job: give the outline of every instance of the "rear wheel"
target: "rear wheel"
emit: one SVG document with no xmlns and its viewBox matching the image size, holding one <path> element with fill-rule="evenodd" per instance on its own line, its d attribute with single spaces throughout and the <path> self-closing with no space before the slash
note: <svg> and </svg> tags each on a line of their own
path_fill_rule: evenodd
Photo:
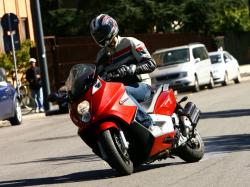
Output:
<svg viewBox="0 0 250 187">
<path fill-rule="evenodd" d="M 241 82 L 241 76 L 239 71 L 236 79 L 234 79 L 234 81 L 237 85 L 238 84 Z"/>
<path fill-rule="evenodd" d="M 119 132 L 115 130 L 106 130 L 101 134 L 99 138 L 101 147 L 103 152 L 104 152 L 106 158 L 104 158 L 112 168 L 116 170 L 119 174 L 124 175 L 128 175 L 132 173 L 133 171 L 133 165 L 132 161 L 131 161 L 126 147 L 123 146 L 121 137 Z"/>
<path fill-rule="evenodd" d="M 205 149 L 204 147 L 204 143 L 200 135 L 196 129 L 194 132 L 194 137 L 189 140 L 186 144 L 180 147 L 179 147 L 175 150 L 175 154 L 185 161 L 188 162 L 197 162 L 203 158 Z"/>
</svg>

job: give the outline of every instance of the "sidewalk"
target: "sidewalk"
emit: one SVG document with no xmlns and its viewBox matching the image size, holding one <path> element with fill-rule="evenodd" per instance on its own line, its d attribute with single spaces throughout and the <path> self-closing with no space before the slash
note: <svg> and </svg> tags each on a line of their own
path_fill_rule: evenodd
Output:
<svg viewBox="0 0 250 187">
<path fill-rule="evenodd" d="M 58 107 L 57 105 L 53 105 L 51 109 L 51 111 L 49 111 L 49 112 L 45 114 L 46 113 L 35 113 L 33 110 L 31 113 L 24 115 L 22 115 L 22 121 L 23 121 L 22 123 L 26 122 L 25 121 L 25 120 L 32 119 L 41 119 L 46 117 L 46 116 L 59 114 L 58 111 Z M 1 121 L 0 119 L 0 128 L 3 127 L 7 126 L 11 126 L 10 122 L 7 120 Z"/>
<path fill-rule="evenodd" d="M 250 76 L 250 65 L 241 65 L 240 67 L 240 71 L 241 75 L 243 78 L 246 77 Z"/>
</svg>

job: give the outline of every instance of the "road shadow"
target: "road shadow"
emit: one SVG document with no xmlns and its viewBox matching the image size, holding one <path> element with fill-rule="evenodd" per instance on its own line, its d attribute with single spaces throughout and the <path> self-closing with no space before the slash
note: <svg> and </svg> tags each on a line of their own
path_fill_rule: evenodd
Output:
<svg viewBox="0 0 250 187">
<path fill-rule="evenodd" d="M 206 153 L 227 153 L 243 151 L 249 151 L 250 149 L 250 134 L 236 134 L 234 135 L 226 135 L 211 137 L 207 138 L 203 138 L 203 140 L 205 144 Z"/>
<path fill-rule="evenodd" d="M 61 140 L 62 138 L 62 140 L 74 138 L 79 137 L 78 135 L 70 135 L 68 136 L 53 137 L 49 138 L 36 139 L 28 141 L 27 140 L 28 143 L 33 142 L 37 142 L 48 141 L 57 140 Z"/>
<path fill-rule="evenodd" d="M 231 110 L 222 111 L 208 112 L 202 112 L 201 115 L 201 119 L 214 118 L 224 118 L 237 117 L 246 116 L 250 116 L 250 109 L 235 109 Z"/>
<path fill-rule="evenodd" d="M 90 162 L 99 161 L 101 160 L 97 155 L 93 154 L 86 154 L 84 155 L 75 155 L 71 156 L 55 157 L 45 158 L 37 160 L 23 162 L 11 163 L 8 165 L 15 165 L 26 164 L 35 163 L 52 162 L 60 162 L 65 161 L 63 162 L 68 162 L 72 163 L 72 161 L 83 162 Z M 61 164 L 63 164 L 62 162 Z"/>
<path fill-rule="evenodd" d="M 0 186 L 11 187 L 15 187 L 32 186 L 49 185 L 67 183 L 82 182 L 87 181 L 98 180 L 116 177 L 116 173 L 111 169 L 103 169 L 101 170 L 96 170 L 80 172 L 70 174 L 66 175 L 51 177 L 37 178 L 33 178 L 16 180 L 2 181 L 0 182 Z"/>
<path fill-rule="evenodd" d="M 136 168 L 135 169 L 134 173 L 137 173 L 146 171 L 154 169 L 156 169 L 164 167 L 168 167 L 178 165 L 187 164 L 187 163 L 183 161 L 183 162 L 166 163 L 162 163 L 152 164 L 154 163 L 146 165 L 142 165 Z"/>
<path fill-rule="evenodd" d="M 15 180 L 1 181 L 0 182 L 0 186 L 11 187 L 31 186 L 50 185 L 55 185 L 55 184 L 59 185 L 65 183 L 71 183 L 89 181 L 98 180 L 121 177 L 116 171 L 110 168 L 110 169 L 91 170 L 89 171 L 78 172 L 65 175 L 50 177 L 32 178 Z M 96 159 L 96 158 L 100 160 L 99 157 L 98 157 L 93 154 L 89 155 L 78 155 L 66 157 L 59 157 L 43 159 L 31 162 L 15 163 L 12 164 L 23 164 L 35 162 L 53 162 L 65 160 L 83 159 L 86 161 L 91 161 L 92 159 Z M 134 173 L 144 172 L 144 171 L 161 168 L 162 167 L 172 166 L 176 165 L 185 164 L 185 162 L 176 162 L 174 163 L 158 163 L 154 164 L 142 165 L 138 167 L 134 170 Z M 122 176 L 122 177 L 126 177 L 127 176 Z"/>
</svg>

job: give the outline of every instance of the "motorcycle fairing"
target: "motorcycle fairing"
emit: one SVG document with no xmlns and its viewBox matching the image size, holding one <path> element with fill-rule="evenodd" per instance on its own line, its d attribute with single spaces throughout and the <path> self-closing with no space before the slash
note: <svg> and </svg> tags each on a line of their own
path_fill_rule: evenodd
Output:
<svg viewBox="0 0 250 187">
<path fill-rule="evenodd" d="M 163 90 L 160 94 L 155 104 L 153 113 L 156 114 L 161 114 L 170 116 L 174 113 L 176 106 L 176 101 L 174 93 L 172 89 L 168 90 Z"/>
<path fill-rule="evenodd" d="M 161 136 L 155 138 L 150 152 L 149 156 L 152 157 L 167 149 L 170 149 L 172 147 L 174 140 L 175 132 L 170 132 L 172 133 L 165 134 Z"/>
<path fill-rule="evenodd" d="M 96 123 L 96 122 L 105 118 L 113 117 L 118 118 L 125 122 L 125 123 L 130 124 L 134 117 L 136 112 L 137 106 L 132 104 L 131 100 L 127 94 L 126 93 L 124 85 L 122 83 L 106 82 L 100 79 L 101 85 L 101 87 L 92 95 L 88 98 L 87 99 L 91 100 L 91 111 L 92 119 L 91 123 Z"/>
<path fill-rule="evenodd" d="M 130 144 L 130 155 L 133 155 L 131 159 L 135 162 L 139 162 L 142 163 L 148 161 L 160 153 L 168 149 L 172 148 L 174 140 L 175 134 L 175 133 L 174 129 L 169 128 L 169 129 L 168 133 L 162 134 L 163 135 L 154 136 L 152 132 L 141 124 L 135 121 L 133 121 L 128 130 L 129 130 L 128 137 L 131 136 L 131 138 L 129 138 Z"/>
<path fill-rule="evenodd" d="M 154 141 L 154 137 L 150 131 L 145 127 L 139 123 L 135 121 L 133 121 L 128 130 L 127 136 L 125 137 L 128 137 L 129 145 L 129 151 L 131 159 L 134 163 L 143 163 L 147 161 L 149 157 Z"/>
</svg>

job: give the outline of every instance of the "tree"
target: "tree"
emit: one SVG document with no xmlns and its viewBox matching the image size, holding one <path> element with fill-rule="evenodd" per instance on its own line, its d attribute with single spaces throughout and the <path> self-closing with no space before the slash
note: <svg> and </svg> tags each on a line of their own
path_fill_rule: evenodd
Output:
<svg viewBox="0 0 250 187">
<path fill-rule="evenodd" d="M 79 0 L 77 6 L 73 8 L 62 7 L 58 6 L 58 0 L 45 0 L 41 2 L 43 19 L 45 34 L 48 35 L 67 36 L 84 35 L 89 35 L 89 23 L 92 18 L 101 13 L 109 14 L 117 20 L 119 25 L 120 33 L 129 33 L 127 34 L 154 32 L 195 32 L 208 34 L 221 33 L 228 30 L 235 31 L 250 31 L 249 8 L 249 0 L 209 0 L 205 1 L 201 0 L 120 0 Z"/>
<path fill-rule="evenodd" d="M 32 41 L 28 40 L 27 40 L 21 43 L 21 45 L 20 50 L 16 51 L 16 55 L 17 67 L 18 73 L 20 77 L 19 77 L 21 82 L 25 82 L 25 80 L 24 75 L 29 65 L 30 54 L 30 50 L 33 46 L 34 48 L 34 43 Z M 13 56 L 12 52 L 8 53 L 4 53 L 0 54 L 0 67 L 6 68 L 5 69 L 7 73 L 7 77 L 12 80 L 12 83 L 16 82 L 15 81 L 15 73 L 13 60 Z"/>
</svg>

